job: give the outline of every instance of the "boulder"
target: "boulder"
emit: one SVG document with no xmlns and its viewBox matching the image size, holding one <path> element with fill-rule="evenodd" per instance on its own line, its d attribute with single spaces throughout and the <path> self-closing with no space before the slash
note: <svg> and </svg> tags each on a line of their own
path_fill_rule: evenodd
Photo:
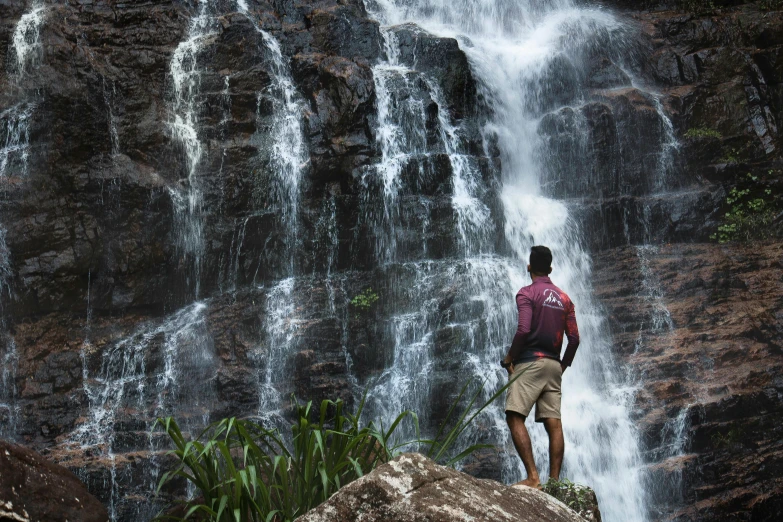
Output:
<svg viewBox="0 0 783 522">
<path fill-rule="evenodd" d="M 589 522 L 602 522 L 602 518 L 598 504 L 597 496 L 592 489 L 584 485 L 571 483 L 569 481 L 555 482 L 550 482 L 544 486 L 544 491 L 563 503 L 576 512 L 583 518 Z"/>
<path fill-rule="evenodd" d="M 22 522 L 104 522 L 108 520 L 107 510 L 70 471 L 49 461 L 30 449 L 1 440 L 0 441 L 0 519 Z"/>
<path fill-rule="evenodd" d="M 558 500 L 539 490 L 526 487 L 509 487 L 494 481 L 478 479 L 438 464 L 419 454 L 409 453 L 400 456 L 342 489 L 327 502 L 298 519 L 302 522 L 346 522 L 360 520 L 367 522 L 416 521 L 441 522 L 465 521 L 486 522 L 512 521 L 517 522 L 585 522 L 582 518 Z"/>
</svg>

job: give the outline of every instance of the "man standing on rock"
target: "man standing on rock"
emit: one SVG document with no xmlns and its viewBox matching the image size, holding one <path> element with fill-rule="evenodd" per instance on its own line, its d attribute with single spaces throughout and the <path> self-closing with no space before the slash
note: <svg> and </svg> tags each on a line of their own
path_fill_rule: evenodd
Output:
<svg viewBox="0 0 783 522">
<path fill-rule="evenodd" d="M 527 473 L 527 478 L 517 484 L 540 487 L 540 480 L 535 464 L 530 437 L 525 426 L 525 421 L 535 403 L 536 407 L 536 422 L 543 422 L 549 439 L 550 478 L 559 479 L 564 453 L 564 443 L 561 420 L 561 381 L 563 372 L 572 362 L 579 344 L 579 336 L 574 307 L 569 297 L 550 281 L 552 257 L 551 251 L 546 246 L 534 246 L 531 251 L 527 268 L 533 283 L 519 290 L 516 296 L 519 315 L 518 328 L 508 353 L 500 364 L 508 371 L 510 379 L 517 377 L 508 389 L 505 409 L 507 421 L 515 447 L 521 458 Z M 560 356 L 564 332 L 569 340 L 562 362 Z"/>
</svg>

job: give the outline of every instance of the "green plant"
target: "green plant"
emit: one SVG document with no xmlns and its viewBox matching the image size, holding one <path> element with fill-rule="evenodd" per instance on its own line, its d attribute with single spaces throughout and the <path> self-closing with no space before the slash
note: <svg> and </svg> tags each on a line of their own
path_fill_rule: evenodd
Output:
<svg viewBox="0 0 783 522">
<path fill-rule="evenodd" d="M 704 14 L 713 12 L 716 8 L 715 4 L 713 0 L 679 0 L 679 6 L 680 10 L 697 14 Z"/>
<path fill-rule="evenodd" d="M 323 502 L 339 489 L 406 449 L 417 448 L 440 464 L 453 465 L 486 445 L 474 444 L 461 450 L 457 445 L 468 426 L 508 388 L 510 382 L 496 392 L 481 407 L 476 407 L 486 381 L 472 393 L 462 414 L 455 420 L 455 412 L 473 383 L 468 381 L 451 407 L 434 438 L 422 439 L 419 434 L 418 416 L 414 412 L 406 411 L 397 416 L 388 429 L 373 422 L 365 425 L 361 422 L 366 392 L 355 414 L 345 412 L 343 401 L 322 401 L 316 420 L 312 421 L 312 402 L 305 405 L 296 402 L 298 420 L 291 427 L 291 442 L 287 443 L 281 434 L 254 421 L 234 418 L 225 419 L 211 425 L 192 441 L 187 441 L 173 418 L 159 419 L 156 425 L 162 428 L 175 445 L 170 454 L 178 461 L 174 469 L 164 473 L 158 485 L 158 491 L 177 478 L 183 479 L 195 487 L 201 497 L 184 503 L 184 517 L 160 514 L 155 520 L 184 520 L 193 516 L 212 522 L 288 522 Z M 402 441 L 395 433 L 407 418 L 413 423 L 415 439 Z"/>
<path fill-rule="evenodd" d="M 724 152 L 724 155 L 719 161 L 726 164 L 733 164 L 738 163 L 739 159 L 739 152 L 736 148 L 732 148 Z"/>
<path fill-rule="evenodd" d="M 379 300 L 379 297 L 370 286 L 363 291 L 351 299 L 350 304 L 359 311 L 366 312 L 373 306 L 373 304 Z"/>
<path fill-rule="evenodd" d="M 760 0 L 759 5 L 760 9 L 766 11 L 775 10 L 779 10 L 783 8 L 783 0 Z"/>
<path fill-rule="evenodd" d="M 732 241 L 763 239 L 770 237 L 774 232 L 772 226 L 778 213 L 777 205 L 771 189 L 759 187 L 759 177 L 748 173 L 742 181 L 744 187 L 736 186 L 731 189 L 725 200 L 728 209 L 723 216 L 722 222 L 718 227 L 717 232 L 711 235 L 711 239 L 716 240 L 720 243 L 725 243 Z"/>
<path fill-rule="evenodd" d="M 720 132 L 714 129 L 703 127 L 695 127 L 690 129 L 683 135 L 687 138 L 694 139 L 715 138 L 720 139 L 722 136 Z"/>
<path fill-rule="evenodd" d="M 355 415 L 345 413 L 343 401 L 323 401 L 316 421 L 311 423 L 312 403 L 296 404 L 298 421 L 291 425 L 291 444 L 287 445 L 282 435 L 251 420 L 225 419 L 211 425 L 193 441 L 187 441 L 172 418 L 158 420 L 176 447 L 171 453 L 178 461 L 176 468 L 163 474 L 158 490 L 174 478 L 181 477 L 192 484 L 201 496 L 199 501 L 188 503 L 184 518 L 161 515 L 156 520 L 184 520 L 195 514 L 209 521 L 290 521 L 329 498 L 337 489 L 361 476 L 389 457 L 392 450 L 386 443 L 401 420 L 411 414 L 407 412 L 401 414 L 390 429 L 384 433 L 373 425 L 363 426 L 359 422 L 363 401 Z"/>
<path fill-rule="evenodd" d="M 589 489 L 582 485 L 576 484 L 565 478 L 561 480 L 550 478 L 542 487 L 543 491 L 556 498 L 581 515 L 586 512 L 592 507 L 589 495 Z"/>
<path fill-rule="evenodd" d="M 730 447 L 741 441 L 744 435 L 744 430 L 738 426 L 734 426 L 729 431 L 724 434 L 717 432 L 713 434 L 711 438 L 713 446 L 717 449 L 721 448 Z"/>
</svg>

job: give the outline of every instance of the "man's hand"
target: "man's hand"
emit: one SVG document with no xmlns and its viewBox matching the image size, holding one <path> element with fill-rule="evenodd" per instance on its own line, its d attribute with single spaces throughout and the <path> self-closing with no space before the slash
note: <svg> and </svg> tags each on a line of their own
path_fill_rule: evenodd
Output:
<svg viewBox="0 0 783 522">
<path fill-rule="evenodd" d="M 513 374 L 514 370 L 514 366 L 512 362 L 512 359 L 507 355 L 504 359 L 502 363 L 507 364 L 506 369 L 509 375 Z"/>
<path fill-rule="evenodd" d="M 506 368 L 509 376 L 511 376 L 512 375 L 514 371 L 514 367 L 513 363 Z"/>
</svg>

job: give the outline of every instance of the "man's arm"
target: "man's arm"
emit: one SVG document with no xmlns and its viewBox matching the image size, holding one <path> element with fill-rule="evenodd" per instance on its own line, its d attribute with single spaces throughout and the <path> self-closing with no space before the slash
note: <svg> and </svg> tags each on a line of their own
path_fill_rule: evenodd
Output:
<svg viewBox="0 0 783 522">
<path fill-rule="evenodd" d="M 565 331 L 568 341 L 567 347 L 561 364 L 563 371 L 572 364 L 575 355 L 580 342 L 578 327 L 575 314 L 575 308 L 572 302 L 570 305 L 570 309 L 566 318 Z"/>
<path fill-rule="evenodd" d="M 522 351 L 525 341 L 530 333 L 532 320 L 533 304 L 529 296 L 523 292 L 519 292 L 516 297 L 519 315 L 518 320 L 518 328 L 514 337 L 510 348 L 504 362 L 511 363 L 518 358 Z"/>
</svg>

